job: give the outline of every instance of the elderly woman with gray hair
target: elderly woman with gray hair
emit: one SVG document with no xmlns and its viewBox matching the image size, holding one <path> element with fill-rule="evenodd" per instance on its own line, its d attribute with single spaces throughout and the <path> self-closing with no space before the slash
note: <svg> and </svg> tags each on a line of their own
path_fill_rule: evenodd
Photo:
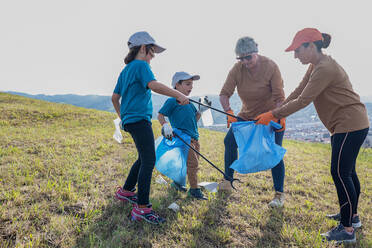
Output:
<svg viewBox="0 0 372 248">
<path fill-rule="evenodd" d="M 233 94 L 236 88 L 239 96 L 242 102 L 242 107 L 238 115 L 238 119 L 228 116 L 227 123 L 228 128 L 232 122 L 248 120 L 254 118 L 260 114 L 271 110 L 281 105 L 285 98 L 283 87 L 283 81 L 278 67 L 275 62 L 268 58 L 258 54 L 257 44 L 252 37 L 242 37 L 237 42 L 235 49 L 237 61 L 230 71 L 220 93 L 220 101 L 222 106 L 225 111 L 233 115 L 233 111 L 230 106 L 229 99 Z M 274 186 L 276 192 L 274 198 L 268 205 L 272 207 L 282 207 L 284 203 L 284 195 L 283 191 L 285 172 L 284 161 L 279 161 L 281 162 L 272 169 L 272 174 Z M 231 128 L 224 139 L 225 149 L 225 153 L 224 157 L 225 163 L 225 171 L 226 175 L 232 177 L 234 172 L 229 166 L 238 158 L 237 145 Z M 281 119 L 282 129 L 278 130 L 275 135 L 275 141 L 277 145 L 282 145 L 285 126 L 285 119 Z M 219 185 L 219 189 L 225 191 L 231 191 L 231 186 L 226 177 Z"/>
</svg>

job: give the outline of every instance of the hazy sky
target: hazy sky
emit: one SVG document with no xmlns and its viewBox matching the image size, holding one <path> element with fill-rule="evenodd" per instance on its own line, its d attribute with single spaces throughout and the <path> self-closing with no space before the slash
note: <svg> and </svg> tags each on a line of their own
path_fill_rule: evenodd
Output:
<svg viewBox="0 0 372 248">
<path fill-rule="evenodd" d="M 159 44 L 167 48 L 165 52 L 156 56 L 151 65 L 156 77 L 159 81 L 169 85 L 174 72 L 181 70 L 199 74 L 202 79 L 195 84 L 192 95 L 218 94 L 230 69 L 236 61 L 234 51 L 235 44 L 238 38 L 248 35 L 253 37 L 259 45 L 259 53 L 273 59 L 279 66 L 284 80 L 286 96 L 298 85 L 307 67 L 293 58 L 293 53 L 285 53 L 284 49 L 290 44 L 295 33 L 305 27 L 316 27 L 321 31 L 332 35 L 331 45 L 326 51 L 342 65 L 349 75 L 355 90 L 362 96 L 372 95 L 371 65 L 372 51 L 372 18 L 370 1 L 326 1 L 322 0 L 302 1 L 277 0 L 273 1 L 224 1 L 194 0 L 180 1 L 174 0 L 142 1 L 138 0 L 124 1 L 67 0 L 61 1 L 43 0 L 3 0 L 0 4 L 0 91 L 17 91 L 29 93 L 60 94 L 71 93 L 85 95 L 90 94 L 111 95 L 118 76 L 124 65 L 123 60 L 128 51 L 126 42 L 133 32 L 147 30 Z"/>
</svg>

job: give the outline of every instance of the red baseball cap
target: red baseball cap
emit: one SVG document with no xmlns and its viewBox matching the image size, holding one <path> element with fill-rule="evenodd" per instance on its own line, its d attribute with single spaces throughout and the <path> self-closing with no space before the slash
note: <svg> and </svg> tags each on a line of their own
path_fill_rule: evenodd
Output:
<svg viewBox="0 0 372 248">
<path fill-rule="evenodd" d="M 317 41 L 320 40 L 324 40 L 320 31 L 314 28 L 305 28 L 297 32 L 293 40 L 291 45 L 285 50 L 286 52 L 293 51 L 299 47 L 304 43 Z"/>
</svg>

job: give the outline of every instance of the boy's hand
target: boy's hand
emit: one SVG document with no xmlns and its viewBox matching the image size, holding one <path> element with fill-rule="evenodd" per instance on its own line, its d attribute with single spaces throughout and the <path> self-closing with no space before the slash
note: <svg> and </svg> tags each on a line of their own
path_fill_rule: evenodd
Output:
<svg viewBox="0 0 372 248">
<path fill-rule="evenodd" d="M 212 102 L 208 100 L 208 98 L 206 95 L 203 100 L 203 103 L 202 100 L 203 99 L 199 98 L 199 102 L 204 104 L 205 105 L 211 106 L 212 104 Z M 206 111 L 207 109 L 208 111 L 208 107 L 200 105 L 199 106 L 199 112 L 201 113 Z"/>
<path fill-rule="evenodd" d="M 161 132 L 164 137 L 168 139 L 172 139 L 173 135 L 173 130 L 171 126 L 167 123 L 164 123 L 164 124 L 162 128 Z"/>
<path fill-rule="evenodd" d="M 205 96 L 204 99 L 204 103 L 210 106 L 212 105 L 212 101 L 208 99 L 208 96 Z"/>
</svg>

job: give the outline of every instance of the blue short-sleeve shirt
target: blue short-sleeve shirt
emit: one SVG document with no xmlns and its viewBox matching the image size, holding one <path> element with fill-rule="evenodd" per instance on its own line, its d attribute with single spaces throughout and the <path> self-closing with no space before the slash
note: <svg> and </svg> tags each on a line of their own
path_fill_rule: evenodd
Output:
<svg viewBox="0 0 372 248">
<path fill-rule="evenodd" d="M 197 126 L 197 122 L 196 118 L 197 110 L 195 106 L 191 103 L 186 105 L 182 105 L 178 104 L 175 98 L 169 98 L 164 104 L 162 108 L 158 112 L 168 117 L 172 127 L 179 129 L 191 136 L 192 139 L 198 140 L 199 135 Z"/>
<path fill-rule="evenodd" d="M 120 113 L 123 124 L 133 123 L 145 119 L 143 120 L 151 121 L 153 108 L 152 105 L 151 90 L 147 86 L 149 82 L 156 80 L 152 71 L 149 65 L 146 61 L 138 60 L 134 60 L 126 65 L 122 71 L 119 77 L 115 88 L 114 93 L 121 95 L 121 102 Z"/>
</svg>

